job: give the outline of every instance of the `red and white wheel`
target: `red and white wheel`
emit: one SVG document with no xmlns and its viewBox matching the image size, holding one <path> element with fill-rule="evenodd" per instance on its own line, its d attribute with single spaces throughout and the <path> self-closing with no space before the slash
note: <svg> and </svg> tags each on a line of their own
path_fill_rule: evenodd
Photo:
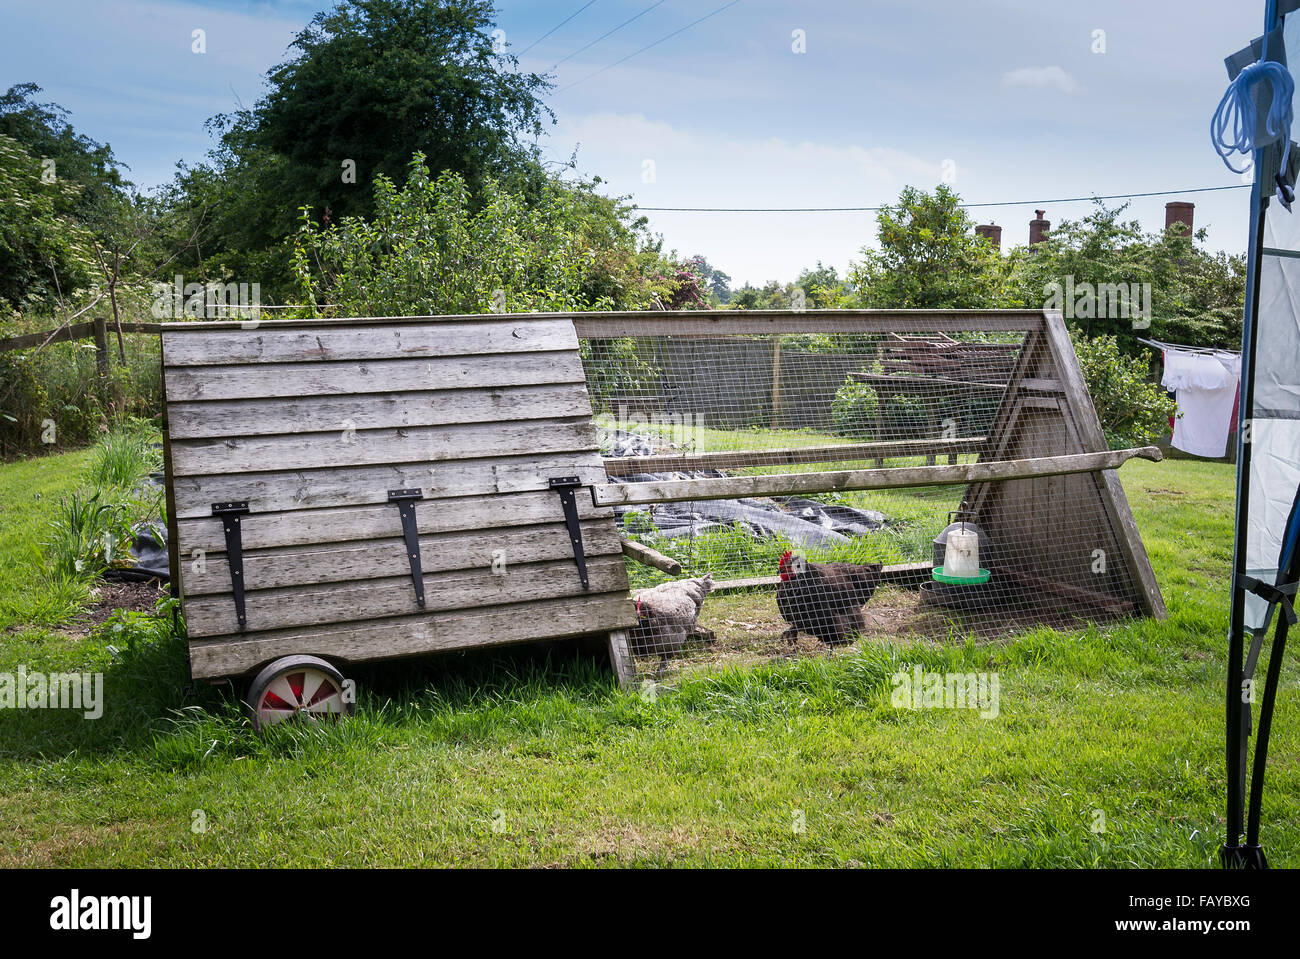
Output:
<svg viewBox="0 0 1300 959">
<path fill-rule="evenodd" d="M 351 715 L 354 703 L 345 700 L 343 675 L 328 662 L 314 656 L 298 655 L 278 659 L 260 671 L 251 683 L 245 703 L 255 730 L 260 730 L 293 718 L 315 721 Z"/>
</svg>

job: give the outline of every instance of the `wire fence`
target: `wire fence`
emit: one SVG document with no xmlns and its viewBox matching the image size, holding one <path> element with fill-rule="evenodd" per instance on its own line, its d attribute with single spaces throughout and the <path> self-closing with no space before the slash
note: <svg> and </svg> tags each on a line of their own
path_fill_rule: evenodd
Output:
<svg viewBox="0 0 1300 959">
<path fill-rule="evenodd" d="M 863 636 L 994 637 L 1029 628 L 1109 621 L 1138 611 L 1137 588 L 1123 552 L 1123 536 L 1095 470 L 971 483 L 962 467 L 975 463 L 1016 463 L 1091 451 L 1079 439 L 1055 359 L 1033 329 L 935 329 L 932 322 L 909 328 L 902 314 L 889 329 L 846 319 L 818 332 L 706 334 L 698 323 L 675 333 L 617 336 L 579 325 L 587 382 L 609 481 L 640 492 L 635 503 L 614 506 L 623 536 L 657 554 L 657 566 L 628 561 L 639 617 L 630 645 L 640 670 L 659 675 L 685 665 L 831 650 Z M 842 488 L 826 490 L 825 474 L 864 470 Z"/>
</svg>

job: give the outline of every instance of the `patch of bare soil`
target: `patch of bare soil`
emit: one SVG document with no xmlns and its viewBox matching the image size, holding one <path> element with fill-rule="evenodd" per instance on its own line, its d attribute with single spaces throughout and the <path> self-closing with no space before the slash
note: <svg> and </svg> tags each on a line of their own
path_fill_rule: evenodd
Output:
<svg viewBox="0 0 1300 959">
<path fill-rule="evenodd" d="M 104 580 L 96 585 L 93 604 L 83 612 L 84 621 L 86 628 L 93 628 L 108 620 L 115 610 L 153 612 L 158 602 L 166 593 L 167 585 L 156 579 L 143 582 L 120 582 Z"/>
</svg>

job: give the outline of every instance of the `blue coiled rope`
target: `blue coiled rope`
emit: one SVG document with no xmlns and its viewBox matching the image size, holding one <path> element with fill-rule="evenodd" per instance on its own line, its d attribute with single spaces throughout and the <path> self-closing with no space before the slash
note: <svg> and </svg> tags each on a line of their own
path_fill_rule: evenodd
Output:
<svg viewBox="0 0 1300 959">
<path fill-rule="evenodd" d="M 1292 100 L 1295 90 L 1295 82 L 1288 69 L 1281 63 L 1263 58 L 1243 69 L 1229 85 L 1211 120 L 1211 138 L 1216 151 L 1230 171 L 1241 175 L 1251 168 L 1249 164 L 1238 170 L 1228 159 L 1234 152 L 1251 156 L 1255 148 L 1254 137 L 1257 123 L 1256 108 L 1251 92 L 1258 83 L 1269 80 L 1273 94 L 1266 119 L 1265 129 L 1270 137 L 1282 136 L 1285 145 L 1280 168 L 1283 176 L 1287 173 L 1291 143 L 1290 130 L 1293 118 Z M 1279 185 L 1279 197 L 1283 191 Z"/>
</svg>

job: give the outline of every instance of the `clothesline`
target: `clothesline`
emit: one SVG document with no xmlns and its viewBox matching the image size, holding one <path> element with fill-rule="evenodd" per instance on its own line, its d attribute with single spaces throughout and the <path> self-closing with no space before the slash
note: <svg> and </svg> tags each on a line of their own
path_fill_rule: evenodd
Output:
<svg viewBox="0 0 1300 959">
<path fill-rule="evenodd" d="M 1164 350 L 1176 350 L 1186 353 L 1194 353 L 1213 356 L 1223 354 L 1236 356 L 1240 354 L 1240 350 L 1230 350 L 1219 348 L 1187 346 L 1138 337 L 1138 342 Z"/>
</svg>

